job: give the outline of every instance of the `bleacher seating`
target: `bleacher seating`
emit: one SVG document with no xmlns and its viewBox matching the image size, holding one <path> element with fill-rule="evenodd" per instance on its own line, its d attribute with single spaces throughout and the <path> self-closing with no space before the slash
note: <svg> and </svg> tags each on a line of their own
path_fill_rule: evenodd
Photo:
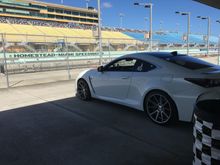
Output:
<svg viewBox="0 0 220 165">
<path fill-rule="evenodd" d="M 5 38 L 7 42 L 58 42 L 61 40 L 66 40 L 67 42 L 84 43 L 92 43 L 96 42 L 95 38 L 93 35 L 93 31 L 88 29 L 83 29 L 54 27 L 38 26 L 28 25 L 14 24 L 10 24 L 0 23 L 0 33 L 1 33 L 5 34 Z M 117 43 L 117 44 L 122 43 L 132 43 L 134 42 L 134 38 L 120 32 L 110 31 L 102 31 L 102 35 L 103 39 L 104 42 Z"/>
<path fill-rule="evenodd" d="M 130 32 L 125 32 L 123 33 L 134 38 L 138 40 L 139 40 L 143 41 L 144 39 L 144 33 Z"/>
<path fill-rule="evenodd" d="M 0 17 L 0 34 L 5 34 L 5 40 L 9 43 L 19 43 L 23 42 L 30 43 L 56 43 L 63 42 L 83 44 L 93 44 L 98 42 L 97 37 L 94 36 L 94 32 L 97 27 L 93 26 L 88 26 L 71 23 L 61 23 L 49 21 L 44 21 L 24 19 Z M 145 31 L 129 29 L 112 28 L 102 27 L 102 40 L 104 44 L 114 44 L 112 45 L 126 44 L 130 45 L 140 43 L 142 44 L 145 40 L 144 35 Z M 171 32 L 155 32 L 153 35 L 153 41 L 157 41 L 157 43 L 165 45 L 183 45 L 187 43 L 183 39 L 183 33 Z M 190 34 L 190 44 L 197 45 L 206 45 L 203 35 L 194 34 Z M 218 38 L 214 36 L 210 36 L 210 44 L 218 44 Z"/>
<path fill-rule="evenodd" d="M 219 38 L 215 36 L 210 36 L 210 43 L 213 44 L 217 44 L 219 42 Z"/>
<path fill-rule="evenodd" d="M 153 39 L 154 41 L 158 41 L 161 44 L 184 44 L 187 42 L 182 39 L 183 37 L 183 33 L 166 32 L 162 32 L 160 33 L 154 33 L 153 35 Z M 194 34 L 190 34 L 190 43 L 195 44 L 205 44 L 205 42 L 203 38 L 203 35 Z M 144 35 L 143 33 L 131 32 L 124 32 L 124 34 L 128 35 L 138 40 L 142 40 L 141 41 L 145 40 Z M 213 44 L 217 44 L 218 42 L 218 37 L 212 36 L 210 36 L 210 43 Z"/>
</svg>

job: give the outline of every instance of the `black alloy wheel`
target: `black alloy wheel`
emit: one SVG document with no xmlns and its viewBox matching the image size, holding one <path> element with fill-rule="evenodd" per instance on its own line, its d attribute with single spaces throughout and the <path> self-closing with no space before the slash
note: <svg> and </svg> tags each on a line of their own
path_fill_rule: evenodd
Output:
<svg viewBox="0 0 220 165">
<path fill-rule="evenodd" d="M 86 81 L 82 79 L 80 79 L 77 84 L 77 95 L 81 100 L 86 101 L 91 99 L 91 95 L 89 87 Z"/>
<path fill-rule="evenodd" d="M 158 124 L 163 125 L 170 123 L 172 121 L 176 120 L 176 107 L 174 103 L 170 97 L 165 93 L 160 91 L 155 91 L 148 94 L 145 100 L 145 110 L 152 121 Z"/>
</svg>

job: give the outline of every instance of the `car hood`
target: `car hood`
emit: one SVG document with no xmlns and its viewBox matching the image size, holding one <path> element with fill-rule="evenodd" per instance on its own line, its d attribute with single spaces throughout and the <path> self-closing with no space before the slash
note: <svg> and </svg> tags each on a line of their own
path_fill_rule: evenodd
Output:
<svg viewBox="0 0 220 165">
<path fill-rule="evenodd" d="M 92 74 L 92 73 L 97 72 L 97 69 L 91 68 L 89 69 L 87 69 L 79 73 L 78 78 L 77 76 L 77 80 L 81 78 L 85 77 Z"/>
</svg>

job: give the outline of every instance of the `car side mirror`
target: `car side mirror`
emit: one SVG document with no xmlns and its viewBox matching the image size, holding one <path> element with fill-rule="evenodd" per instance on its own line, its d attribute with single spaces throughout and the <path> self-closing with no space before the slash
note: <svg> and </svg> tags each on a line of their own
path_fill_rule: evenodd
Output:
<svg viewBox="0 0 220 165">
<path fill-rule="evenodd" d="M 104 71 L 104 67 L 102 66 L 100 66 L 97 68 L 98 72 L 103 72 Z"/>
</svg>

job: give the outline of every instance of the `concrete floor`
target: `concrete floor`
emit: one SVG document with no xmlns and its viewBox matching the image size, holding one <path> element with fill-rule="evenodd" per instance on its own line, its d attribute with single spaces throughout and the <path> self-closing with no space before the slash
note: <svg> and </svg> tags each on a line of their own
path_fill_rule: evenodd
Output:
<svg viewBox="0 0 220 165">
<path fill-rule="evenodd" d="M 174 165 L 185 165 L 192 164 L 193 153 L 192 152 L 192 124 L 180 122 L 174 125 L 165 127 L 154 124 L 147 118 L 144 112 L 137 111 L 133 109 L 110 103 L 97 100 L 93 100 L 89 102 L 84 102 L 77 99 L 74 95 L 74 81 L 63 82 L 32 86 L 20 87 L 7 90 L 1 90 L 0 100 L 0 136 L 0 165 L 86 165 L 142 165 L 159 165 L 163 164 Z"/>
</svg>

